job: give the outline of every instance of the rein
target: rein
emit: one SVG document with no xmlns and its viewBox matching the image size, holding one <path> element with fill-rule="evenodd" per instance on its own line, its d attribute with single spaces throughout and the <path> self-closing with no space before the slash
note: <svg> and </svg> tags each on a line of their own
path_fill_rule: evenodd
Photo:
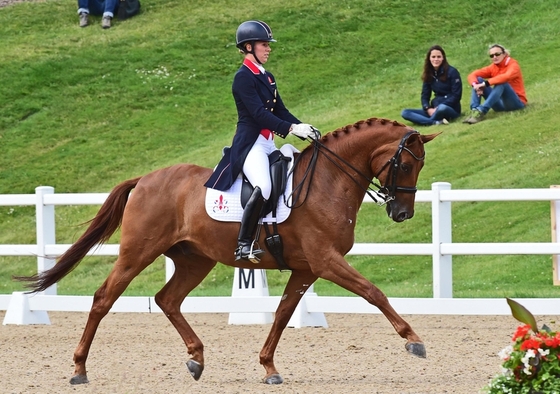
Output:
<svg viewBox="0 0 560 394">
<path fill-rule="evenodd" d="M 378 178 L 386 167 L 390 166 L 387 177 L 391 182 L 389 185 L 381 186 L 375 182 L 337 154 L 318 141 L 320 134 L 319 130 L 314 129 L 317 139 L 311 139 L 313 146 L 312 158 L 308 167 L 299 184 L 295 186 L 288 200 L 297 201 L 303 192 L 304 185 L 308 183 L 305 192 L 305 196 L 300 204 L 291 206 L 285 201 L 286 205 L 292 208 L 296 208 L 302 205 L 305 201 L 309 192 L 309 188 L 315 172 L 318 155 L 321 152 L 325 157 L 345 174 L 377 204 L 381 206 L 395 199 L 396 192 L 411 193 L 416 193 L 417 187 L 404 187 L 396 185 L 396 180 L 400 163 L 400 157 L 403 151 L 407 151 L 413 158 L 419 161 L 424 160 L 425 154 L 420 157 L 416 156 L 412 151 L 405 146 L 408 139 L 412 134 L 418 134 L 418 131 L 410 131 L 402 138 L 396 152 L 391 159 L 388 160 L 374 178 Z M 366 189 L 344 168 L 331 157 L 327 153 L 331 155 L 369 183 Z M 290 174 L 294 171 L 298 163 L 302 156 L 301 155 L 296 158 Z M 374 186 L 377 190 L 373 189 Z"/>
</svg>

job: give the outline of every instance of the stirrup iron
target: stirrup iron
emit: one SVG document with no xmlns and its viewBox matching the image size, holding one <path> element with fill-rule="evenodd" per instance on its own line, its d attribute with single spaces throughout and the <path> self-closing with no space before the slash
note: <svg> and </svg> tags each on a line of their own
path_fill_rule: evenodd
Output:
<svg viewBox="0 0 560 394">
<path fill-rule="evenodd" d="M 253 264 L 257 264 L 260 263 L 260 258 L 256 255 L 254 253 L 255 248 L 256 240 L 252 240 L 254 241 L 251 243 L 250 251 L 247 257 L 247 259 L 253 263 Z M 258 243 L 256 249 L 259 250 Z"/>
</svg>

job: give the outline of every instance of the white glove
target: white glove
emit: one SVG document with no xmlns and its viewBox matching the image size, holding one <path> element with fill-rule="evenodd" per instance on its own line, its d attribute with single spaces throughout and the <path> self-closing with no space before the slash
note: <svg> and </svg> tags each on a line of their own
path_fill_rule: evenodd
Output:
<svg viewBox="0 0 560 394">
<path fill-rule="evenodd" d="M 292 125 L 290 133 L 300 138 L 305 139 L 309 137 L 315 140 L 316 136 L 316 135 L 313 128 L 314 127 L 309 124 L 301 123 Z"/>
</svg>

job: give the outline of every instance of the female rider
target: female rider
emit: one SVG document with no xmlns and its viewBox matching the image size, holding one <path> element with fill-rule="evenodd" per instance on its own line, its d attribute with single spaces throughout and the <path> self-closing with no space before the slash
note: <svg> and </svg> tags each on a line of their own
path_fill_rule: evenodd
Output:
<svg viewBox="0 0 560 394">
<path fill-rule="evenodd" d="M 237 47 L 244 55 L 244 61 L 234 78 L 232 90 L 238 113 L 237 127 L 231 147 L 225 149 L 223 157 L 206 183 L 206 187 L 224 191 L 229 190 L 242 170 L 254 190 L 247 203 L 243 213 L 238 238 L 238 246 L 235 252 L 235 260 L 245 259 L 257 263 L 263 250 L 254 250 L 252 241 L 266 201 L 270 196 L 272 187 L 269 169 L 268 154 L 277 149 L 273 139 L 275 135 L 285 138 L 289 133 L 304 139 L 309 137 L 316 138 L 312 125 L 302 123 L 286 108 L 278 92 L 274 76 L 262 67 L 267 61 L 271 51 L 270 42 L 275 42 L 270 27 L 262 21 L 251 20 L 242 23 L 238 28 L 236 34 Z"/>
</svg>

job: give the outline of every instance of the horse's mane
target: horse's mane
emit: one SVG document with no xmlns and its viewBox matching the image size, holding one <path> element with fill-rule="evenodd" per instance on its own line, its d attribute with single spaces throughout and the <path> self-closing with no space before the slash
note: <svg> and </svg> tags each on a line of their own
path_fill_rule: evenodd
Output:
<svg viewBox="0 0 560 394">
<path fill-rule="evenodd" d="M 326 143 L 330 140 L 338 138 L 340 135 L 347 134 L 357 131 L 366 127 L 370 127 L 376 124 L 381 125 L 391 125 L 399 127 L 404 127 L 408 128 L 408 126 L 395 120 L 392 120 L 384 118 L 379 118 L 374 117 L 367 119 L 358 121 L 353 124 L 350 124 L 339 128 L 322 136 L 321 142 Z M 311 149 L 312 149 L 312 145 L 308 145 L 302 152 L 302 153 Z"/>
</svg>

